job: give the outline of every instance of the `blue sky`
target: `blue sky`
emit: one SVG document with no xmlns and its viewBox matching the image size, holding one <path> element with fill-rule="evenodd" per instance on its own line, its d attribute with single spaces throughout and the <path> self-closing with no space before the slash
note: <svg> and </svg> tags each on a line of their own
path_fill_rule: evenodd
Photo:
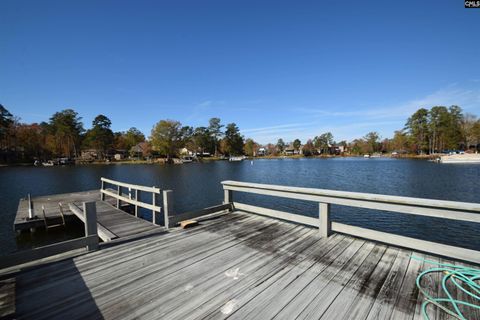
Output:
<svg viewBox="0 0 480 320">
<path fill-rule="evenodd" d="M 458 104 L 466 111 L 480 116 L 480 10 L 465 9 L 461 0 L 437 0 L 384 2 L 364 1 L 50 1 L 1 0 L 0 5 L 0 103 L 25 122 L 44 122 L 56 111 L 71 107 L 78 111 L 88 128 L 96 114 L 105 114 L 112 120 L 115 131 L 135 126 L 148 135 L 154 123 L 162 119 L 175 119 L 186 125 L 205 125 L 210 117 L 220 117 L 223 123 L 236 122 L 244 135 L 263 143 L 283 138 L 288 141 L 298 137 L 303 140 L 330 130 L 337 141 L 344 139 L 350 140 L 375 130 L 385 137 L 391 137 L 394 130 L 402 128 L 407 117 L 419 107 Z"/>
</svg>

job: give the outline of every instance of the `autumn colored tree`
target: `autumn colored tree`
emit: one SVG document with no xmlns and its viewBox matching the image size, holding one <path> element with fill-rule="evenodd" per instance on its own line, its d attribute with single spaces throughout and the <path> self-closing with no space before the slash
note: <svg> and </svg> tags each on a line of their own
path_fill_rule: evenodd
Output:
<svg viewBox="0 0 480 320">
<path fill-rule="evenodd" d="M 161 155 L 166 156 L 168 160 L 177 155 L 178 151 L 183 145 L 184 143 L 181 124 L 180 122 L 172 120 L 161 120 L 153 127 L 150 138 L 153 150 L 158 151 Z"/>
<path fill-rule="evenodd" d="M 256 151 L 258 147 L 258 145 L 253 139 L 247 138 L 244 145 L 244 154 L 251 157 L 256 155 Z"/>
</svg>

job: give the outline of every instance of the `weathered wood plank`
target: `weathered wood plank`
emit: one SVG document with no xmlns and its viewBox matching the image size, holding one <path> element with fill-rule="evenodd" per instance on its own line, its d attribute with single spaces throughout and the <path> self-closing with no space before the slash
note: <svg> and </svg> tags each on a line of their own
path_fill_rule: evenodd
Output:
<svg viewBox="0 0 480 320">
<path fill-rule="evenodd" d="M 0 280 L 0 319 L 15 319 L 15 313 L 16 309 L 15 304 L 15 278 L 7 278 L 9 279 Z"/>
<path fill-rule="evenodd" d="M 252 216 L 233 214 L 227 216 L 220 220 L 216 220 L 202 226 L 180 232 L 176 232 L 148 238 L 131 243 L 127 243 L 101 250 L 82 257 L 76 261 L 76 266 L 74 269 L 70 264 L 61 262 L 57 264 L 49 265 L 43 267 L 32 271 L 27 274 L 22 275 L 22 280 L 27 286 L 32 288 L 34 285 L 41 286 L 43 277 L 46 274 L 56 279 L 56 284 L 62 285 L 60 281 L 69 275 L 72 269 L 74 273 L 78 270 L 86 275 L 90 272 L 95 272 L 104 268 L 108 269 L 121 263 L 147 256 L 154 252 L 172 247 L 187 246 L 185 243 L 192 241 L 190 238 L 195 236 L 195 244 L 188 247 L 193 251 L 203 247 L 207 244 L 214 244 L 220 236 L 224 240 L 224 235 L 217 234 L 214 230 L 225 229 L 230 225 L 230 229 L 233 233 L 238 230 L 231 225 L 239 226 L 238 222 L 242 221 L 242 227 L 252 227 L 250 222 L 256 218 Z M 116 240 L 102 245 L 115 245 Z M 48 277 L 45 281 L 49 281 Z"/>
<path fill-rule="evenodd" d="M 204 209 L 180 214 L 171 216 L 169 216 L 170 223 L 171 227 L 177 224 L 182 221 L 200 217 L 206 215 L 208 215 L 214 213 L 229 211 L 232 209 L 232 204 L 228 203 L 229 204 L 225 204 L 209 207 Z"/>
<path fill-rule="evenodd" d="M 245 294 L 243 291 L 238 290 L 237 286 L 225 292 L 225 295 L 236 301 L 237 307 L 233 317 L 253 318 L 264 319 L 273 317 L 276 314 L 302 290 L 313 277 L 318 275 L 328 268 L 333 261 L 353 242 L 353 238 L 346 238 L 339 235 L 335 235 L 327 239 L 323 238 L 316 245 L 311 248 L 306 250 L 298 264 L 292 265 L 291 267 L 281 271 L 259 284 L 254 282 Z M 207 304 L 200 307 L 207 309 L 203 312 L 214 314 L 217 318 L 222 316 L 221 308 L 224 307 L 224 302 L 219 298 L 215 301 L 211 301 Z M 210 309 L 214 309 L 213 313 Z"/>
<path fill-rule="evenodd" d="M 479 251 L 442 244 L 393 234 L 344 224 L 335 222 L 332 222 L 332 230 L 334 231 L 343 233 L 358 237 L 394 245 L 438 255 L 480 264 L 480 256 Z"/>
<path fill-rule="evenodd" d="M 65 241 L 58 243 L 36 248 L 30 250 L 22 251 L 6 256 L 2 256 L 0 259 L 0 269 L 7 268 L 12 266 L 19 265 L 24 263 L 54 255 L 68 251 L 78 249 L 93 244 L 97 240 L 97 236 L 95 235 Z"/>
<path fill-rule="evenodd" d="M 440 278 L 441 280 L 441 273 L 437 272 L 433 272 L 435 273 L 430 273 L 424 276 L 421 283 L 422 286 L 428 294 L 434 297 L 438 296 L 439 288 L 441 285 Z M 436 257 L 425 257 L 429 260 L 423 263 L 423 271 L 433 268 L 437 267 L 436 263 L 440 261 L 440 258 Z M 437 315 L 437 308 L 434 304 L 429 304 L 426 310 L 427 314 L 430 319 L 436 319 Z M 418 300 L 425 301 L 425 295 L 421 294 Z M 434 262 L 430 264 L 428 261 Z"/>
<path fill-rule="evenodd" d="M 202 268 L 208 269 L 211 263 L 204 262 L 196 268 L 191 276 L 179 286 L 174 282 L 168 281 L 173 285 L 173 289 L 165 288 L 155 296 L 153 305 L 144 304 L 135 314 L 143 317 L 150 318 L 175 319 L 200 316 L 201 311 L 217 296 L 225 297 L 225 291 L 234 287 L 236 291 L 241 290 L 256 278 L 265 278 L 288 267 L 288 256 L 297 252 L 301 252 L 309 247 L 319 239 L 310 238 L 312 231 L 295 228 L 294 233 L 284 234 L 272 240 L 262 239 L 255 246 L 256 250 L 247 250 L 254 254 L 245 259 L 235 259 L 232 264 L 225 265 L 213 272 L 202 272 Z M 152 308 L 154 305 L 165 305 L 163 309 Z M 187 287 L 191 290 L 175 290 L 175 287 L 181 289 Z M 188 303 L 188 309 L 184 307 Z M 266 249 L 269 253 L 265 254 Z"/>
<path fill-rule="evenodd" d="M 350 308 L 354 308 L 361 298 L 367 294 L 366 301 L 362 301 L 368 305 L 368 301 L 373 301 L 373 297 L 378 293 L 381 280 L 385 278 L 387 274 L 386 266 L 390 266 L 397 254 L 397 250 L 383 246 L 375 247 L 354 275 L 329 305 L 327 305 L 325 312 L 321 315 L 321 319 L 331 319 L 354 318 L 350 312 Z M 378 292 L 372 291 L 370 292 L 365 289 L 368 288 L 377 288 Z M 355 316 L 359 318 L 358 311 Z"/>
<path fill-rule="evenodd" d="M 363 241 L 359 240 L 355 240 L 329 266 L 319 274 L 315 272 L 315 269 L 310 272 L 306 272 L 302 280 L 295 283 L 296 290 L 300 292 L 279 311 L 273 318 L 278 319 L 295 319 L 312 303 L 319 294 L 325 290 L 333 280 L 342 277 L 348 276 L 350 272 L 354 271 L 351 267 L 351 263 L 357 263 L 362 261 L 371 250 L 374 244 L 367 244 Z M 237 316 L 240 318 L 241 314 Z"/>
<path fill-rule="evenodd" d="M 140 290 L 143 294 L 133 292 L 134 294 L 129 294 L 130 300 L 135 297 L 144 295 L 146 286 L 155 286 L 157 282 L 153 282 L 147 276 L 156 277 L 159 272 L 163 270 L 166 272 L 170 268 L 178 270 L 190 265 L 196 261 L 200 261 L 213 254 L 224 251 L 228 248 L 237 245 L 239 241 L 219 241 L 211 245 L 216 249 L 208 248 L 193 255 L 188 252 L 179 256 L 173 253 L 186 251 L 184 247 L 179 247 L 171 248 L 172 252 L 166 254 L 171 259 L 165 259 L 165 255 L 150 255 L 141 260 L 132 260 L 128 265 L 120 266 L 111 266 L 102 273 L 97 270 L 91 274 L 94 276 L 90 278 L 84 276 L 80 281 L 87 281 L 92 293 L 101 294 L 103 295 L 97 298 L 97 305 L 102 303 L 101 297 L 105 296 L 109 300 L 118 294 L 122 295 L 129 286 L 130 290 Z M 20 298 L 17 306 L 27 306 L 24 302 L 28 301 L 28 307 L 35 309 L 35 313 L 30 315 L 35 317 L 45 312 L 48 314 L 47 310 L 58 312 L 68 312 L 68 304 L 75 306 L 78 313 L 81 306 L 82 302 L 90 299 L 90 293 L 78 292 L 75 295 L 72 291 L 67 298 L 60 299 L 62 292 L 58 292 L 50 288 L 47 292 L 52 300 L 59 299 L 63 306 L 58 306 L 46 305 L 38 299 L 33 302 L 29 299 Z M 262 230 L 269 227 L 262 225 L 260 230 L 248 229 L 248 236 L 242 241 L 246 241 L 252 236 L 262 235 Z M 46 292 L 42 293 L 37 293 L 38 296 L 46 296 Z M 148 265 L 147 269 L 142 266 Z M 67 283 L 73 282 L 68 279 Z M 277 223 L 270 223 L 271 226 Z M 109 282 L 114 279 L 114 283 Z"/>
<path fill-rule="evenodd" d="M 307 318 L 364 319 L 368 317 L 378 319 L 412 319 L 420 301 L 413 292 L 414 279 L 420 268 L 413 263 L 409 251 L 339 234 L 321 239 L 317 229 L 241 212 L 233 212 L 203 222 L 197 227 L 185 230 L 172 229 L 163 234 L 123 242 L 119 239 L 102 245 L 104 249 L 16 274 L 16 317 L 42 319 L 60 318 L 149 319 L 268 319 L 273 318 L 284 319 Z M 129 230 L 128 223 L 121 222 L 124 231 Z"/>
<path fill-rule="evenodd" d="M 277 194 L 283 197 L 299 196 L 303 199 L 308 200 L 312 200 L 318 202 L 323 202 L 314 196 L 318 196 L 345 199 L 351 199 L 404 205 L 426 207 L 444 209 L 451 209 L 459 211 L 465 211 L 480 212 L 480 203 L 472 203 L 431 199 L 408 197 L 352 192 L 331 190 L 312 188 L 307 188 L 275 185 L 252 183 L 233 181 L 222 181 L 225 190 L 235 190 L 247 192 L 259 193 L 263 191 L 271 191 L 273 195 Z M 479 218 L 472 215 L 466 215 L 471 217 L 476 221 L 480 221 Z M 301 196 L 310 196 L 311 198 L 307 199 Z M 325 201 L 329 204 L 334 202 Z"/>
<path fill-rule="evenodd" d="M 465 306 L 459 305 L 459 308 L 466 319 L 480 319 L 480 310 Z M 478 304 L 478 300 L 476 300 L 472 297 L 467 294 L 460 289 L 456 289 L 455 292 L 454 297 L 457 297 L 458 300 L 462 300 L 470 303 L 474 305 Z M 450 263 L 452 263 L 457 266 L 479 268 L 479 266 L 474 266 L 468 265 L 464 263 L 458 262 L 454 262 L 450 261 Z"/>
<path fill-rule="evenodd" d="M 143 207 L 143 208 L 152 210 L 155 212 L 159 212 L 161 211 L 161 207 L 156 205 L 145 203 L 134 199 L 130 199 L 130 198 L 105 189 L 106 190 L 102 190 L 102 193 L 111 197 L 117 199 L 117 203 L 119 201 L 125 202 L 131 204 L 135 206 Z"/>
<path fill-rule="evenodd" d="M 116 235 L 102 225 L 98 223 L 97 224 L 97 231 L 98 235 L 102 240 L 103 241 L 110 241 L 113 239 L 117 238 L 117 235 Z M 81 221 L 85 223 L 85 214 L 79 206 L 73 203 L 70 203 L 69 206 L 70 211 L 78 217 Z M 101 211 L 98 213 L 102 213 Z"/>
<path fill-rule="evenodd" d="M 149 187 L 145 186 L 132 184 L 118 181 L 102 177 L 101 180 L 103 182 L 126 188 L 128 188 L 147 192 L 151 192 L 155 193 L 160 194 L 161 190 L 160 188 L 153 187 Z"/>
<path fill-rule="evenodd" d="M 319 219 L 306 216 L 298 215 L 281 211 L 250 205 L 242 203 L 234 202 L 233 205 L 236 210 L 240 210 L 251 213 L 269 217 L 297 223 L 310 226 L 317 227 L 319 226 Z"/>
<path fill-rule="evenodd" d="M 396 301 L 393 307 L 393 310 L 391 315 L 391 319 L 412 319 L 416 309 L 417 302 L 419 298 L 419 291 L 416 285 L 416 279 L 420 272 L 423 265 L 423 261 L 417 259 L 411 258 L 412 254 L 419 258 L 423 255 L 416 253 L 412 253 L 407 251 L 407 254 L 410 254 L 410 260 L 408 263 L 408 267 L 406 271 L 405 276 L 400 287 L 399 292 L 402 292 L 397 297 Z"/>
<path fill-rule="evenodd" d="M 365 319 L 370 311 L 376 298 L 380 292 L 380 290 L 386 280 L 389 273 L 398 255 L 399 251 L 397 248 L 391 248 L 390 246 L 385 254 L 377 266 L 367 282 L 363 287 L 359 289 L 357 295 L 350 304 L 350 307 L 345 309 L 339 313 L 339 316 L 335 319 Z"/>
<path fill-rule="evenodd" d="M 408 251 L 400 251 L 395 260 L 388 274 L 379 291 L 375 298 L 375 300 L 366 319 L 388 319 L 392 313 L 395 301 L 400 293 L 398 289 L 403 282 L 410 258 Z"/>
<path fill-rule="evenodd" d="M 338 273 L 334 278 L 329 281 L 327 286 L 317 294 L 310 304 L 299 314 L 298 319 L 310 319 L 322 315 L 325 311 L 338 295 L 350 282 L 353 287 L 355 284 L 355 275 L 359 274 L 360 283 L 364 280 L 363 277 L 373 270 L 386 249 L 385 246 L 380 245 L 376 245 L 373 243 L 366 243 L 364 247 L 355 255 L 355 257 L 342 272 Z M 365 269 L 361 267 L 365 265 Z M 365 275 L 362 271 L 366 271 Z"/>
</svg>

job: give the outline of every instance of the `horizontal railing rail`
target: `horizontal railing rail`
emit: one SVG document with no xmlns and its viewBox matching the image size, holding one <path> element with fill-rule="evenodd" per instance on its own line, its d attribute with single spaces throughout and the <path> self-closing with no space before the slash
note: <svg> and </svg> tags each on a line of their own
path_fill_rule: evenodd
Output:
<svg viewBox="0 0 480 320">
<path fill-rule="evenodd" d="M 86 252 L 98 249 L 99 240 L 98 239 L 96 217 L 96 209 L 95 202 L 89 202 L 87 203 L 83 203 L 83 209 L 85 220 L 85 236 L 80 238 L 65 241 L 24 251 L 17 252 L 7 256 L 0 258 L 0 269 L 8 268 L 14 266 L 30 262 L 36 260 L 47 258 L 55 255 L 78 249 L 84 248 Z"/>
<path fill-rule="evenodd" d="M 160 194 L 161 190 L 161 189 L 154 186 L 152 187 L 145 186 L 127 183 L 114 180 L 102 177 L 101 180 L 103 182 L 119 186 L 126 188 L 129 188 L 142 191 L 155 193 Z"/>
<path fill-rule="evenodd" d="M 147 209 L 152 211 L 152 223 L 157 225 L 157 219 L 156 217 L 157 213 L 161 213 L 163 209 L 165 227 L 167 228 L 171 225 L 169 221 L 169 213 L 171 216 L 173 209 L 173 194 L 171 190 L 162 190 L 159 188 L 154 186 L 150 187 L 138 185 L 117 181 L 102 177 L 101 180 L 101 200 L 105 201 L 105 196 L 109 196 L 117 200 L 116 203 L 116 207 L 120 208 L 123 202 L 130 204 L 134 206 L 134 213 L 137 218 L 139 215 L 139 208 Z M 142 201 L 142 196 L 141 192 L 151 193 L 152 202 L 149 203 Z M 157 204 L 158 199 L 161 194 L 163 195 L 163 208 Z M 116 186 L 116 190 L 108 189 L 106 184 Z M 127 189 L 127 193 L 125 193 L 123 189 Z"/>
<path fill-rule="evenodd" d="M 327 237 L 333 232 L 337 232 L 417 250 L 472 262 L 480 263 L 480 251 L 442 244 L 393 234 L 330 221 L 330 208 L 331 204 L 425 216 L 478 223 L 480 223 L 480 204 L 473 203 L 427 199 L 341 191 L 262 184 L 233 181 L 223 181 L 224 195 L 224 203 L 231 203 L 237 209 L 307 225 L 318 227 L 321 236 Z M 242 192 L 300 200 L 311 201 L 319 203 L 319 218 L 299 215 L 250 205 L 233 201 L 233 191 Z"/>
</svg>

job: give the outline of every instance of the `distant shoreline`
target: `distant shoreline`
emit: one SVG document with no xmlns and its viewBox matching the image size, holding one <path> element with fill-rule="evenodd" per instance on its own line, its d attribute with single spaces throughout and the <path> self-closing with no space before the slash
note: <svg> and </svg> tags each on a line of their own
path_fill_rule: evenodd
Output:
<svg viewBox="0 0 480 320">
<path fill-rule="evenodd" d="M 320 155 L 314 156 L 292 155 L 283 155 L 279 156 L 272 156 L 250 157 L 246 157 L 247 160 L 264 159 L 268 160 L 271 159 L 318 159 L 341 158 L 362 158 L 364 155 L 350 155 L 346 156 L 338 155 Z M 78 163 L 75 165 L 120 165 L 157 164 L 166 164 L 165 159 L 161 158 L 160 159 L 150 160 L 124 160 L 105 162 L 107 161 L 97 161 Z M 411 159 L 426 160 L 439 158 L 440 154 L 432 155 L 403 155 L 393 156 L 389 154 L 381 155 L 381 158 L 406 159 Z M 0 167 L 21 167 L 34 166 L 33 163 L 11 163 L 7 164 L 0 164 Z M 222 161 L 227 161 L 227 160 L 214 157 L 201 158 L 199 162 Z"/>
</svg>

